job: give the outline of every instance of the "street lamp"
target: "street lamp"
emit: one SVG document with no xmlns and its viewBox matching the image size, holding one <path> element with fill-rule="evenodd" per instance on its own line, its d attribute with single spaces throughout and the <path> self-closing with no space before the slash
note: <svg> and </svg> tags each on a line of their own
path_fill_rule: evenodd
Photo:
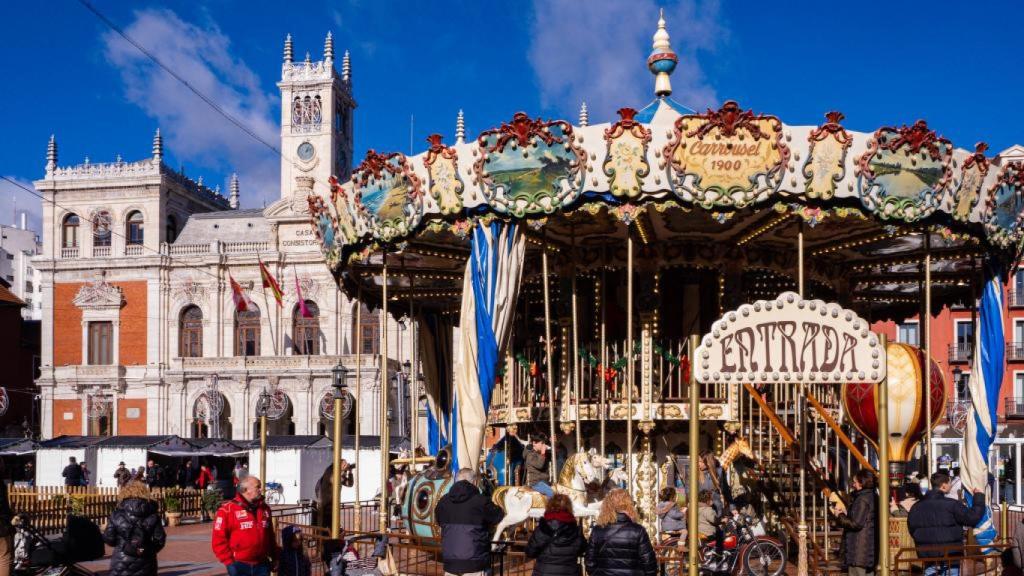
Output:
<svg viewBox="0 0 1024 576">
<path fill-rule="evenodd" d="M 267 437 L 266 427 L 267 419 L 267 414 L 269 410 L 271 401 L 271 396 L 266 386 L 260 394 L 256 407 L 256 412 L 259 419 L 260 449 L 260 466 L 259 477 L 261 482 L 266 483 L 266 459 Z"/>
<path fill-rule="evenodd" d="M 957 401 L 962 400 L 964 395 L 962 393 L 962 379 L 963 371 L 959 366 L 955 366 L 952 371 L 953 379 L 956 387 Z"/>
<path fill-rule="evenodd" d="M 331 529 L 331 539 L 340 538 L 340 523 L 341 471 L 340 467 L 343 436 L 342 420 L 343 416 L 342 403 L 345 392 L 346 380 L 348 369 L 339 362 L 331 371 L 333 394 L 333 449 L 332 492 Z"/>
</svg>

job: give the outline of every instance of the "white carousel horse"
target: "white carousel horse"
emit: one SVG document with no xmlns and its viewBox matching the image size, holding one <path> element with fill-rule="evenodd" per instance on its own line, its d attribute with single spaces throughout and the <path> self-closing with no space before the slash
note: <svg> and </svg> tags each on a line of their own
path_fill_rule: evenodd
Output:
<svg viewBox="0 0 1024 576">
<path fill-rule="evenodd" d="M 592 449 L 588 452 L 575 453 L 567 459 L 559 475 L 558 480 L 552 487 L 554 492 L 568 495 L 573 504 L 573 512 L 576 517 L 592 517 L 597 515 L 601 504 L 600 500 L 588 501 L 587 488 L 603 483 L 605 469 L 609 460 Z M 491 500 L 505 511 L 505 516 L 495 530 L 494 541 L 499 541 L 505 529 L 519 525 L 530 517 L 538 518 L 543 515 L 547 499 L 544 495 L 527 486 L 503 486 L 496 489 Z"/>
</svg>

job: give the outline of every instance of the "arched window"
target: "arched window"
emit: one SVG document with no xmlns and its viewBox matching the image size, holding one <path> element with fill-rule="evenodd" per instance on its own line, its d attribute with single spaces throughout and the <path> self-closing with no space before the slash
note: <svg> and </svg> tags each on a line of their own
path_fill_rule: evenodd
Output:
<svg viewBox="0 0 1024 576">
<path fill-rule="evenodd" d="M 320 355 L 319 309 L 313 301 L 304 300 L 308 316 L 303 316 L 301 305 L 297 303 L 293 311 L 293 349 L 295 355 Z"/>
<path fill-rule="evenodd" d="M 252 304 L 252 309 L 242 312 L 236 312 L 235 319 L 235 356 L 258 356 L 260 353 L 260 309 Z"/>
<path fill-rule="evenodd" d="M 202 357 L 203 321 L 203 315 L 201 309 L 195 305 L 191 305 L 183 310 L 180 317 L 179 328 L 180 339 L 179 340 L 179 357 Z"/>
<path fill-rule="evenodd" d="M 165 227 L 165 242 L 169 243 L 173 243 L 177 236 L 178 230 L 177 221 L 174 216 L 168 216 Z"/>
<path fill-rule="evenodd" d="M 143 244 L 143 229 L 144 219 L 142 213 L 138 211 L 132 211 L 128 216 L 126 221 L 127 231 L 126 229 L 127 245 L 139 245 Z"/>
<path fill-rule="evenodd" d="M 95 214 L 93 221 L 93 247 L 109 247 L 111 244 L 111 236 L 112 218 L 109 212 L 104 210 Z"/>
<path fill-rule="evenodd" d="M 380 320 L 378 310 L 371 311 L 363 304 L 361 304 L 362 308 L 360 315 L 360 323 L 358 330 L 357 340 L 362 354 L 367 354 L 372 355 L 377 354 L 379 350 L 380 326 Z"/>
<path fill-rule="evenodd" d="M 80 222 L 79 216 L 72 213 L 65 216 L 62 226 L 62 246 L 65 248 L 73 248 L 78 246 L 78 233 Z"/>
</svg>

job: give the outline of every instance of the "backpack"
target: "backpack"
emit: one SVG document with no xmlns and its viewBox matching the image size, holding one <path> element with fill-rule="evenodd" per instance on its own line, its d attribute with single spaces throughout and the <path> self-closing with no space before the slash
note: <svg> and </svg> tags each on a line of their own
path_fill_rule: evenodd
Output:
<svg viewBox="0 0 1024 576">
<path fill-rule="evenodd" d="M 125 513 L 129 523 L 129 528 L 128 532 L 123 538 L 120 547 L 123 554 L 132 557 L 144 557 L 147 548 L 150 544 L 150 538 L 142 526 L 134 517 L 129 514 Z"/>
</svg>

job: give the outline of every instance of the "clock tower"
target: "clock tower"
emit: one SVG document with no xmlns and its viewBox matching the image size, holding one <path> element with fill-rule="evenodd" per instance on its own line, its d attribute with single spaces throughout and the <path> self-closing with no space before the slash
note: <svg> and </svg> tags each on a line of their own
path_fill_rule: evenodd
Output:
<svg viewBox="0 0 1024 576">
<path fill-rule="evenodd" d="M 334 66 L 334 48 L 332 34 L 327 33 L 322 60 L 314 62 L 307 51 L 304 61 L 294 62 L 292 40 L 289 34 L 285 40 L 281 82 L 277 83 L 281 93 L 281 198 L 291 197 L 295 191 L 297 177 L 308 177 L 313 179 L 314 190 L 323 193 L 331 175 L 342 181 L 347 180 L 351 173 L 353 148 L 352 119 L 356 104 L 352 96 L 349 55 L 346 50 L 342 60 L 342 71 L 339 75 Z"/>
</svg>

